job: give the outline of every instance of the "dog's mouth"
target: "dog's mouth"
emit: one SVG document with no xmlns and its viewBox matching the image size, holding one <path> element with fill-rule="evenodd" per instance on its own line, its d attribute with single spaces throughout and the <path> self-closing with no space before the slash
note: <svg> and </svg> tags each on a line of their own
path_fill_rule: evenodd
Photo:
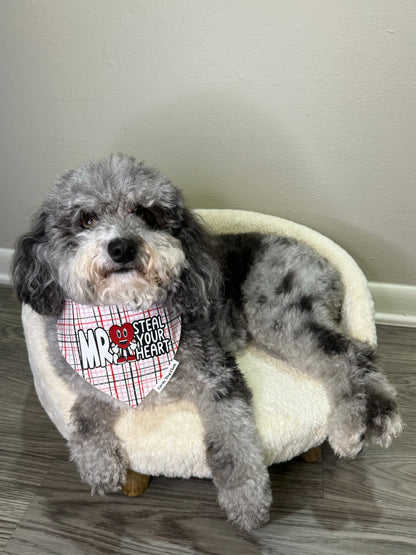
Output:
<svg viewBox="0 0 416 555">
<path fill-rule="evenodd" d="M 104 273 L 104 278 L 108 278 L 110 276 L 114 274 L 119 275 L 126 274 L 134 271 L 138 269 L 132 266 L 123 266 L 123 267 L 107 269 Z"/>
<path fill-rule="evenodd" d="M 112 272 L 112 273 L 121 274 L 130 272 L 134 270 L 134 268 L 120 268 L 113 271 Z"/>
</svg>

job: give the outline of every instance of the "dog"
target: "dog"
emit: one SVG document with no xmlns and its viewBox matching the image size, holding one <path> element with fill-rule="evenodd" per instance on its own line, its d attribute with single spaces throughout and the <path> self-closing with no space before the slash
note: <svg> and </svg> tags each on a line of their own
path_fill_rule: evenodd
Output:
<svg viewBox="0 0 416 555">
<path fill-rule="evenodd" d="M 58 345 L 56 326 L 67 300 L 89 306 L 119 306 L 144 312 L 161 305 L 181 319 L 181 337 L 175 356 L 178 367 L 161 393 L 151 391 L 136 410 L 185 398 L 196 404 L 203 426 L 206 455 L 221 506 L 230 521 L 248 531 L 267 522 L 272 499 L 270 482 L 253 416 L 251 394 L 233 356 L 250 341 L 321 381 L 327 388 L 331 409 L 327 439 L 337 455 L 354 458 L 368 441 L 386 447 L 402 431 L 394 390 L 377 364 L 373 348 L 348 337 L 342 326 L 343 285 L 335 269 L 323 258 L 295 239 L 254 233 L 212 236 L 185 204 L 181 193 L 164 175 L 129 156 L 118 154 L 65 173 L 53 186 L 33 222 L 32 230 L 19 239 L 12 266 L 13 283 L 18 299 L 46 317 L 49 351 L 60 376 L 72 385 L 78 397 L 71 411 L 74 430 L 68 442 L 71 458 L 94 494 L 116 491 L 125 483 L 128 461 L 112 427 L 125 404 L 87 383 L 68 363 Z M 129 339 L 125 339 L 118 352 L 135 357 L 134 350 L 126 351 Z M 119 335 L 125 329 L 115 326 Z"/>
</svg>

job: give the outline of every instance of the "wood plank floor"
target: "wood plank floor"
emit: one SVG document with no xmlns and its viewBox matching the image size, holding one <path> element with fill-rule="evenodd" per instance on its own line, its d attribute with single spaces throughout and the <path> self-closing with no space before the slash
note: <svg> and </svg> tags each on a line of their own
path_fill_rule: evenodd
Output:
<svg viewBox="0 0 416 555">
<path fill-rule="evenodd" d="M 0 423 L 0 550 L 8 554 L 179 554 L 303 554 L 416 554 L 416 330 L 383 326 L 378 329 L 381 360 L 392 381 L 398 388 L 399 401 L 406 428 L 401 438 L 388 450 L 369 447 L 354 461 L 338 460 L 325 445 L 322 464 L 310 464 L 298 459 L 271 467 L 274 500 L 269 524 L 252 534 L 242 532 L 227 523 L 216 502 L 214 487 L 209 480 L 154 478 L 145 494 L 137 498 L 129 498 L 121 494 L 91 497 L 87 487 L 80 482 L 73 464 L 69 462 L 65 442 L 46 416 L 37 399 L 30 374 L 20 321 L 20 308 L 7 287 L 0 287 L 0 362 L 1 388 Z"/>
</svg>

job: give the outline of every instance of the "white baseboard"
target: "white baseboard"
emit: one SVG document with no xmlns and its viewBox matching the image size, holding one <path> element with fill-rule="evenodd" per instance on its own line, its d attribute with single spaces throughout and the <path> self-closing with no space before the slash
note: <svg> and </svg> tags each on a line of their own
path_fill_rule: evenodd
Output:
<svg viewBox="0 0 416 555">
<path fill-rule="evenodd" d="M 10 284 L 9 270 L 11 261 L 13 254 L 13 250 L 11 249 L 0 248 L 0 284 Z"/>
<path fill-rule="evenodd" d="M 411 327 L 416 327 L 416 286 L 395 284 L 378 282 L 370 282 L 369 284 L 375 307 L 375 323 Z"/>
<path fill-rule="evenodd" d="M 416 286 L 405 285 L 377 282 L 370 282 L 369 285 L 375 306 L 375 323 L 411 327 L 416 327 Z M 0 284 L 10 284 L 9 273 L 10 264 L 13 254 L 13 249 L 0 248 Z"/>
</svg>

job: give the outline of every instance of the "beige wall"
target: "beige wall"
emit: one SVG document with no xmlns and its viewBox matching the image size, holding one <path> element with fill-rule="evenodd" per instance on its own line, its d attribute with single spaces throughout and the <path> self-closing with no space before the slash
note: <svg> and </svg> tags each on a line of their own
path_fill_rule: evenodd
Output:
<svg viewBox="0 0 416 555">
<path fill-rule="evenodd" d="M 161 168 L 184 192 L 191 206 L 244 208 L 279 215 L 305 224 L 336 240 L 356 258 L 370 280 L 416 284 L 416 168 L 416 2 L 412 0 L 250 0 L 0 0 L 1 95 L 1 168 L 0 247 L 12 247 L 56 175 L 88 158 L 105 156 L 112 151 L 127 151 Z"/>
</svg>

